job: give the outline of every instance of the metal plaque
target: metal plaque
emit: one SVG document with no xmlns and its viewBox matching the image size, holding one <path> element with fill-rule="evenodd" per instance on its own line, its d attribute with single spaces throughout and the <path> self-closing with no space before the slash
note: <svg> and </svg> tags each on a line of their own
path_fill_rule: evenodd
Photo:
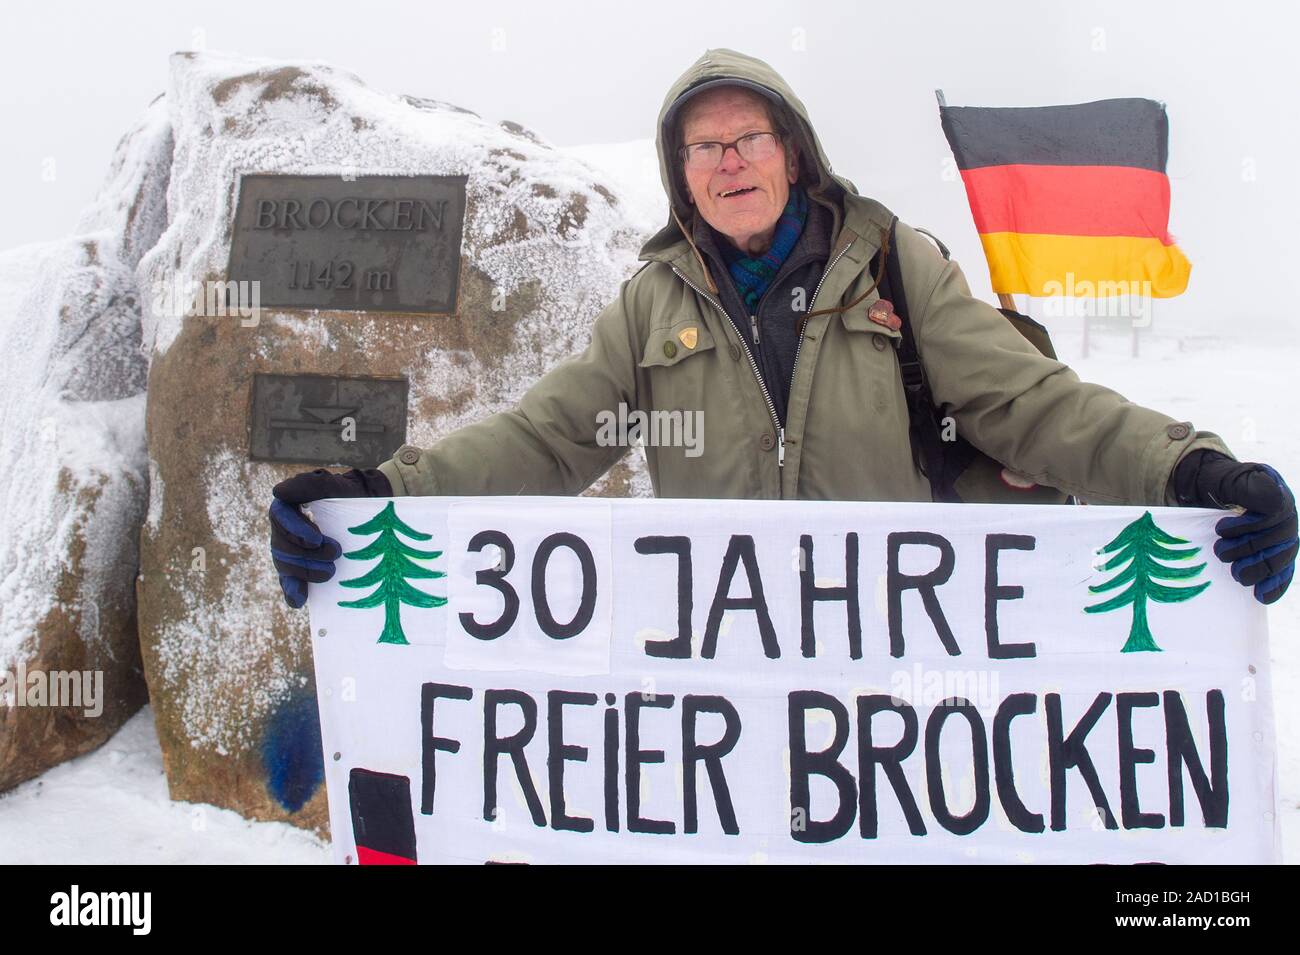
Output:
<svg viewBox="0 0 1300 955">
<path fill-rule="evenodd" d="M 374 378 L 303 375 L 256 374 L 253 385 L 250 437 L 250 459 L 371 468 L 391 457 L 406 439 L 408 381 L 404 378 Z"/>
<path fill-rule="evenodd" d="M 232 238 L 227 278 L 230 283 L 257 282 L 259 306 L 275 307 L 453 313 L 456 309 L 466 186 L 466 176 L 335 176 L 255 174 L 242 176 Z"/>
</svg>

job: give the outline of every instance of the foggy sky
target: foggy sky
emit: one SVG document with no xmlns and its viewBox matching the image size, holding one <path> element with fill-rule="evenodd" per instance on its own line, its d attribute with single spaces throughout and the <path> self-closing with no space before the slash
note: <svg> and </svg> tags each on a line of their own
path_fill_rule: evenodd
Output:
<svg viewBox="0 0 1300 955">
<path fill-rule="evenodd" d="M 987 294 L 988 278 L 961 183 L 941 174 L 950 155 L 940 129 L 933 90 L 943 87 L 950 105 L 1043 105 L 1142 95 L 1166 102 L 1170 119 L 1171 230 L 1194 265 L 1189 291 L 1156 311 L 1159 320 L 1248 323 L 1253 331 L 1300 329 L 1289 284 L 1300 189 L 1291 167 L 1300 146 L 1296 36 L 1300 15 L 1285 3 L 1133 2 L 759 2 L 719 4 L 659 0 L 649 3 L 338 3 L 325 0 L 299 5 L 224 0 L 220 2 L 104 4 L 48 2 L 7 8 L 5 57 L 0 58 L 0 108 L 6 134 L 0 162 L 6 213 L 0 221 L 0 250 L 67 235 L 101 183 L 118 138 L 165 85 L 168 54 L 187 48 L 278 58 L 320 60 L 353 72 L 377 89 L 451 101 L 491 119 L 517 120 L 557 146 L 649 138 L 667 85 L 709 46 L 728 46 L 763 58 L 785 75 L 807 105 L 835 169 L 912 224 L 932 228 L 951 246 L 977 291 Z"/>
</svg>

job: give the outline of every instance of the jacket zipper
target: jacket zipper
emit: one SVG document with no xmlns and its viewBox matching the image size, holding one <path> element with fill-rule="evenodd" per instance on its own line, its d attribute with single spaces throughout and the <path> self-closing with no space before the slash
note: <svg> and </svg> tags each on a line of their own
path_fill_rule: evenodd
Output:
<svg viewBox="0 0 1300 955">
<path fill-rule="evenodd" d="M 749 349 L 745 349 L 751 369 L 760 388 L 777 434 L 778 468 L 784 468 L 785 451 L 784 428 L 781 424 L 772 399 L 757 365 L 753 354 Z M 820 290 L 828 274 L 853 245 L 856 238 L 838 252 L 823 271 L 808 307 L 809 312 L 813 311 Z M 675 266 L 670 266 L 675 274 L 694 290 L 708 301 L 730 322 L 730 317 L 720 303 L 699 287 Z M 791 368 L 791 387 L 792 389 L 803 340 L 803 330 L 801 330 Z M 751 328 L 754 344 L 759 344 L 758 324 L 756 315 L 751 315 Z"/>
<path fill-rule="evenodd" d="M 749 349 L 745 349 L 751 369 L 763 395 L 769 413 L 777 433 L 778 467 L 783 469 L 785 452 L 784 443 L 784 429 L 781 424 L 772 399 L 752 353 Z M 670 266 L 676 275 L 717 309 L 728 322 L 734 325 L 731 318 L 720 303 L 700 288 L 674 266 Z M 755 339 L 757 342 L 757 324 L 754 318 Z"/>
<path fill-rule="evenodd" d="M 835 256 L 824 270 L 808 306 L 807 312 L 812 312 L 820 290 L 828 274 L 839 260 L 852 246 L 856 240 L 855 238 Z M 790 389 L 793 390 L 793 383 L 804 336 L 805 323 L 801 328 L 791 369 Z"/>
</svg>

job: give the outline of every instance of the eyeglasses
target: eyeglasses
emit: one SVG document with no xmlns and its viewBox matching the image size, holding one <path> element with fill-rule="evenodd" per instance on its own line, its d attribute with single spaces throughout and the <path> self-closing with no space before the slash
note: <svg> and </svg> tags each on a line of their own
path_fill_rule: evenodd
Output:
<svg viewBox="0 0 1300 955">
<path fill-rule="evenodd" d="M 768 159 L 776 154 L 778 143 L 776 135 L 772 132 L 763 131 L 747 134 L 732 142 L 709 141 L 693 143 L 681 147 L 680 153 L 687 168 L 694 170 L 712 170 L 720 166 L 728 149 L 734 146 L 742 159 L 749 162 L 756 162 Z"/>
</svg>

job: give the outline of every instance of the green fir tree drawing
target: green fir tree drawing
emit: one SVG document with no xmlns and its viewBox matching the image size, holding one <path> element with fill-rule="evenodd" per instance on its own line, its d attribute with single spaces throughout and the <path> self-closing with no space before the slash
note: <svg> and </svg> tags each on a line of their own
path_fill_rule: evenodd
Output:
<svg viewBox="0 0 1300 955">
<path fill-rule="evenodd" d="M 361 588 L 378 585 L 371 594 L 353 601 L 340 601 L 338 605 L 347 608 L 368 609 L 383 605 L 385 610 L 385 622 L 378 643 L 408 645 L 400 618 L 400 605 L 428 608 L 446 605 L 446 598 L 425 593 L 407 582 L 412 579 L 432 579 L 445 577 L 445 573 L 426 567 L 421 563 L 441 556 L 442 551 L 424 551 L 411 546 L 400 539 L 399 535 L 415 541 L 429 541 L 431 535 L 414 530 L 397 516 L 394 504 L 391 500 L 385 508 L 369 520 L 348 530 L 355 535 L 379 535 L 367 545 L 343 556 L 357 560 L 379 559 L 379 563 L 360 577 L 339 582 L 344 587 Z"/>
<path fill-rule="evenodd" d="M 1099 604 L 1084 608 L 1086 613 L 1102 613 L 1133 605 L 1132 620 L 1128 638 L 1121 652 L 1160 651 L 1148 625 L 1147 600 L 1162 603 L 1178 603 L 1191 599 L 1210 585 L 1210 581 L 1184 586 L 1167 586 L 1169 582 L 1186 581 L 1198 575 L 1207 565 L 1203 562 L 1194 566 L 1171 566 L 1161 561 L 1188 561 L 1201 551 L 1197 546 L 1177 548 L 1170 545 L 1188 545 L 1188 541 L 1169 534 L 1158 527 L 1148 511 L 1125 527 L 1116 537 L 1102 548 L 1100 553 L 1114 555 L 1098 569 L 1108 571 L 1127 563 L 1123 570 L 1104 583 L 1089 587 L 1090 593 L 1099 593 L 1128 585 L 1123 592 Z"/>
</svg>

